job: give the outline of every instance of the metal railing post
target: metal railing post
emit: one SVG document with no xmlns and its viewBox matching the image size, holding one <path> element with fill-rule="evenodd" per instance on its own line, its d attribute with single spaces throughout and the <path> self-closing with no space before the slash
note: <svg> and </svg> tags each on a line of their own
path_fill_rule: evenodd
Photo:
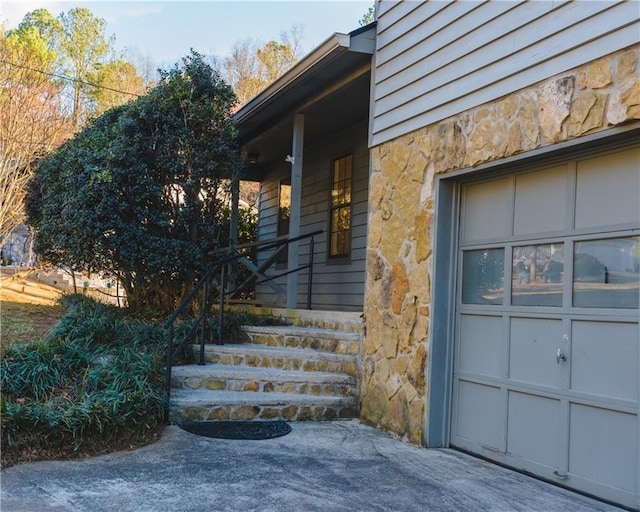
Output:
<svg viewBox="0 0 640 512">
<path fill-rule="evenodd" d="M 309 269 L 308 272 L 307 295 L 307 310 L 313 309 L 311 308 L 312 292 L 313 275 L 314 253 L 314 236 L 311 236 L 310 243 Z"/>
<path fill-rule="evenodd" d="M 173 346 L 173 337 L 174 333 L 173 324 L 170 324 L 168 331 L 168 341 L 167 350 L 165 380 L 166 403 L 165 407 L 164 418 L 164 422 L 166 426 L 169 422 L 170 394 L 171 386 L 171 373 Z"/>
<path fill-rule="evenodd" d="M 219 317 L 219 321 L 218 344 L 221 345 L 223 344 L 222 339 L 223 335 L 224 321 L 224 308 L 225 286 L 225 269 L 226 265 L 222 265 L 220 283 L 220 298 Z"/>
<path fill-rule="evenodd" d="M 208 306 L 207 302 L 208 288 L 208 279 L 203 284 L 203 289 L 201 318 L 200 349 L 199 365 L 205 365 L 205 345 L 206 335 L 207 313 Z"/>
</svg>

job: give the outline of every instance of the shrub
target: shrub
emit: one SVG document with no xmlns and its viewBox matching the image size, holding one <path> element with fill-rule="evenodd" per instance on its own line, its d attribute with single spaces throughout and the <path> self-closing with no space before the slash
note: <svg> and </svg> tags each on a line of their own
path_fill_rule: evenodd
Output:
<svg viewBox="0 0 640 512">
<path fill-rule="evenodd" d="M 147 440 L 161 430 L 166 400 L 164 386 L 167 333 L 161 324 L 142 320 L 129 315 L 127 310 L 101 303 L 82 295 L 66 295 L 60 301 L 67 311 L 55 328 L 41 339 L 29 344 L 13 344 L 4 349 L 0 368 L 1 392 L 0 399 L 1 429 L 0 436 L 3 464 L 21 460 L 71 456 L 80 452 L 93 453 L 121 448 Z M 232 311 L 225 315 L 224 339 L 240 339 L 240 326 L 246 324 L 283 323 L 277 319 Z M 208 331 L 212 339 L 217 339 L 219 328 L 216 312 L 212 312 L 208 324 Z M 184 337 L 195 320 L 186 319 L 176 323 L 176 335 Z M 193 352 L 187 347 L 177 364 L 193 361 Z"/>
<path fill-rule="evenodd" d="M 7 450 L 15 452 L 69 454 L 83 450 L 99 450 L 112 443 L 136 442 L 161 427 L 165 400 L 163 387 L 165 334 L 161 327 L 128 317 L 126 311 L 102 304 L 81 296 L 67 296 L 61 300 L 69 310 L 56 327 L 42 339 L 31 344 L 12 345 L 4 351 L 1 364 L 2 398 L 0 402 L 2 418 L 1 438 L 3 458 Z"/>
</svg>

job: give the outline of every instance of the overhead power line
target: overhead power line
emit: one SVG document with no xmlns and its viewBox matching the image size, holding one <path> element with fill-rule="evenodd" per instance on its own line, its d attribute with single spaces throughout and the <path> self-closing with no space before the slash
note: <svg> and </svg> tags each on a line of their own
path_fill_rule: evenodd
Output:
<svg viewBox="0 0 640 512">
<path fill-rule="evenodd" d="M 59 74 L 48 72 L 20 64 L 0 59 L 0 63 L 35 72 L 40 73 L 47 76 L 81 84 L 118 93 L 137 97 L 141 97 L 142 95 L 135 93 L 119 90 L 105 86 L 96 84 Z"/>
</svg>

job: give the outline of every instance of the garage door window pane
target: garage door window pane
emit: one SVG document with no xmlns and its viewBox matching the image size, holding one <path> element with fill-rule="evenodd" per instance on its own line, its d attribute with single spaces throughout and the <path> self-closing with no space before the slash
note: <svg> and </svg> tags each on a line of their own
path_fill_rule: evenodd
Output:
<svg viewBox="0 0 640 512">
<path fill-rule="evenodd" d="M 529 306 L 562 306 L 562 295 L 564 271 L 564 244 L 543 244 L 514 247 L 512 257 L 512 305 Z"/>
<path fill-rule="evenodd" d="M 504 249 L 492 249 L 464 251 L 463 258 L 462 302 L 468 304 L 503 304 L 504 263 Z"/>
<path fill-rule="evenodd" d="M 639 309 L 640 278 L 640 236 L 622 238 L 608 239 L 579 242 L 575 244 L 573 292 L 573 306 L 578 307 L 619 308 Z"/>
</svg>

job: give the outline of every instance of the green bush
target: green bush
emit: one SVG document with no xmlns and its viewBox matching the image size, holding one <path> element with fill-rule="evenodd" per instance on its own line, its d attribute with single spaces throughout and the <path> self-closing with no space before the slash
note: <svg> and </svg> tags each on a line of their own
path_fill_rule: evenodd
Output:
<svg viewBox="0 0 640 512">
<path fill-rule="evenodd" d="M 94 453 L 138 443 L 162 427 L 166 397 L 164 389 L 167 333 L 162 324 L 131 317 L 127 310 L 101 303 L 82 295 L 67 295 L 60 300 L 67 311 L 55 328 L 42 339 L 29 344 L 15 344 L 4 348 L 0 368 L 1 391 L 0 400 L 1 426 L 0 436 L 3 461 L 70 456 L 80 451 Z M 240 339 L 240 325 L 283 323 L 276 319 L 256 316 L 245 312 L 230 312 L 225 315 L 224 340 Z M 208 322 L 208 333 L 212 340 L 217 339 L 219 329 L 217 313 L 213 311 Z M 183 338 L 195 320 L 186 318 L 175 325 L 176 338 Z M 193 353 L 188 346 L 175 364 L 193 361 Z"/>
<path fill-rule="evenodd" d="M 137 441 L 161 425 L 165 403 L 164 374 L 166 335 L 162 327 L 127 317 L 126 311 L 99 303 L 82 296 L 65 296 L 62 301 L 69 311 L 54 329 L 42 339 L 33 343 L 9 346 L 4 351 L 1 364 L 2 399 L 0 403 L 2 418 L 1 442 L 3 452 L 8 449 L 44 452 L 91 450 L 112 442 L 126 440 Z"/>
</svg>

